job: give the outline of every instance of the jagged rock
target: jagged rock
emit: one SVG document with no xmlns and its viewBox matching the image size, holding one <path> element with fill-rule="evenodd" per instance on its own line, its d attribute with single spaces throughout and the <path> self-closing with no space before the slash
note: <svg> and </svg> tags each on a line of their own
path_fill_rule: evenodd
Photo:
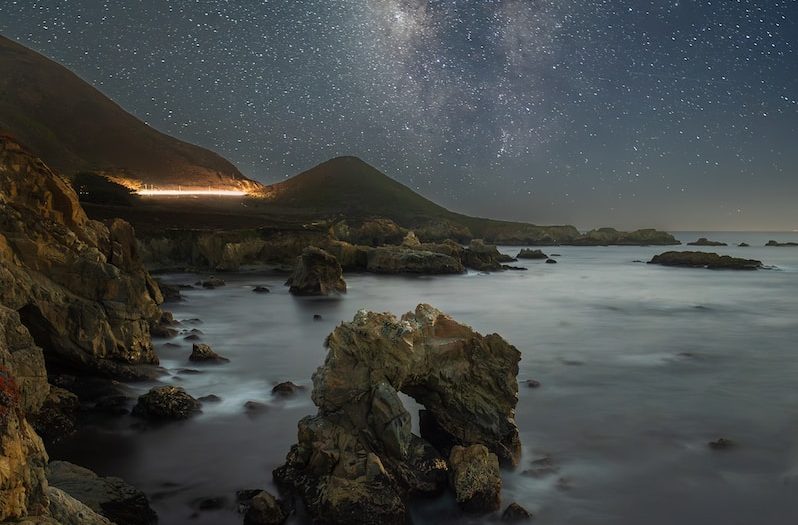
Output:
<svg viewBox="0 0 798 525">
<path fill-rule="evenodd" d="M 99 514 L 83 503 L 74 498 L 62 490 L 50 485 L 47 490 L 49 502 L 49 512 L 51 517 L 56 520 L 59 525 L 114 525 L 109 519 Z"/>
<path fill-rule="evenodd" d="M 478 271 L 482 271 L 486 272 L 503 270 L 501 263 L 512 261 L 513 259 L 501 254 L 495 246 L 485 244 L 482 240 L 476 239 L 471 241 L 464 254 L 463 264 L 467 267 Z"/>
<path fill-rule="evenodd" d="M 171 386 L 153 387 L 149 392 L 139 397 L 137 403 L 132 412 L 134 415 L 151 419 L 170 420 L 187 419 L 201 410 L 201 403 L 185 392 L 182 388 Z"/>
<path fill-rule="evenodd" d="M 721 256 L 715 253 L 703 252 L 688 252 L 690 251 L 678 252 L 673 251 L 663 253 L 652 258 L 649 264 L 657 264 L 667 266 L 675 266 L 699 268 L 718 269 L 755 270 L 764 267 L 761 261 L 738 258 L 727 256 Z"/>
<path fill-rule="evenodd" d="M 711 241 L 706 238 L 701 237 L 696 241 L 686 244 L 689 246 L 711 246 L 715 247 L 720 246 L 727 246 L 727 244 L 722 242 L 715 241 Z"/>
<path fill-rule="evenodd" d="M 206 344 L 199 344 L 195 343 L 192 348 L 192 352 L 189 358 L 189 360 L 193 362 L 212 363 L 220 364 L 229 362 L 229 359 L 221 356 L 212 350 L 210 346 Z"/>
<path fill-rule="evenodd" d="M 483 445 L 478 444 L 468 447 L 456 446 L 452 449 L 449 460 L 451 476 L 451 483 L 458 504 L 467 512 L 480 513 L 492 512 L 500 508 L 501 479 L 498 458 Z"/>
<path fill-rule="evenodd" d="M 47 478 L 49 483 L 87 506 L 95 512 L 104 516 L 116 524 L 143 525 L 149 525 L 157 523 L 157 516 L 150 506 L 146 496 L 142 492 L 116 477 L 101 477 L 90 470 L 64 461 L 53 461 L 47 467 Z"/>
<path fill-rule="evenodd" d="M 295 295 L 329 295 L 333 293 L 346 293 L 346 283 L 343 278 L 341 266 L 333 256 L 325 251 L 315 247 L 307 247 L 297 259 L 296 268 L 286 284 L 290 286 L 289 291 Z"/>
<path fill-rule="evenodd" d="M 294 395 L 299 391 L 304 389 L 304 387 L 295 384 L 292 382 L 288 381 L 286 382 L 282 382 L 276 385 L 272 389 L 272 393 L 276 395 L 285 397 Z"/>
<path fill-rule="evenodd" d="M 548 259 L 548 256 L 539 249 L 531 250 L 533 249 L 522 249 L 516 257 L 520 259 L 543 260 Z"/>
<path fill-rule="evenodd" d="M 163 299 L 156 283 L 145 270 L 138 256 L 136 239 L 130 225 L 119 219 L 104 224 L 87 219 L 74 191 L 66 181 L 8 137 L 0 137 L 0 303 L 19 312 L 23 323 L 44 349 L 49 371 L 54 374 L 59 367 L 105 375 L 128 377 L 135 374 L 128 365 L 158 362 L 150 340 L 150 325 L 160 317 L 159 305 Z"/>
<path fill-rule="evenodd" d="M 509 505 L 502 514 L 501 521 L 507 523 L 519 523 L 529 521 L 533 519 L 533 517 L 527 510 L 517 503 L 514 502 Z"/>
<path fill-rule="evenodd" d="M 42 406 L 36 413 L 29 415 L 29 420 L 37 432 L 48 445 L 72 434 L 75 430 L 81 403 L 76 395 L 60 387 L 50 386 L 50 391 Z"/>
<path fill-rule="evenodd" d="M 497 335 L 480 335 L 426 304 L 399 319 L 387 313 L 359 312 L 352 322 L 339 325 L 327 339 L 328 354 L 324 365 L 313 376 L 312 398 L 319 412 L 299 422 L 298 443 L 291 448 L 284 465 L 273 472 L 277 483 L 300 494 L 313 520 L 328 523 L 398 524 L 407 522 L 407 499 L 414 494 L 437 494 L 447 485 L 448 471 L 446 460 L 424 439 L 411 434 L 410 415 L 403 406 L 397 392 L 404 392 L 423 404 L 439 430 L 437 438 L 444 444 L 469 446 L 482 443 L 508 464 L 516 464 L 520 456 L 520 443 L 514 415 L 518 392 L 517 375 L 520 352 Z"/>
<path fill-rule="evenodd" d="M 381 247 L 368 250 L 366 271 L 384 274 L 395 274 L 408 273 L 432 275 L 439 274 L 450 274 L 463 273 L 465 269 L 460 261 L 448 255 L 423 250 L 398 247 Z"/>
<path fill-rule="evenodd" d="M 260 491 L 250 499 L 248 503 L 248 507 L 245 513 L 244 520 L 244 525 L 279 525 L 285 522 L 288 517 L 288 513 L 282 503 L 267 491 Z"/>
</svg>

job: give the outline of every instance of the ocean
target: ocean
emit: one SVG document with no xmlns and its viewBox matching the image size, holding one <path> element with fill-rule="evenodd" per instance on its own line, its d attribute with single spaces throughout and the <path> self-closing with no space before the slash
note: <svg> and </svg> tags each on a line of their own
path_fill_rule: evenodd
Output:
<svg viewBox="0 0 798 525">
<path fill-rule="evenodd" d="M 664 525 L 749 524 L 793 525 L 798 518 L 798 248 L 763 247 L 768 240 L 798 241 L 798 233 L 682 232 L 675 235 L 685 243 L 703 236 L 730 243 L 730 247 L 708 248 L 678 247 L 760 259 L 772 269 L 747 272 L 662 267 L 640 263 L 672 247 L 545 247 L 543 252 L 559 254 L 557 265 L 519 260 L 529 271 L 426 277 L 347 274 L 348 294 L 334 298 L 296 298 L 287 293 L 286 275 L 254 270 L 224 275 L 227 287 L 185 290 L 185 301 L 165 305 L 177 319 L 201 319 L 202 340 L 232 361 L 227 365 L 199 367 L 188 363 L 192 343 L 177 337 L 178 349 L 156 342 L 167 383 L 181 386 L 196 397 L 216 393 L 223 402 L 205 405 L 202 414 L 186 422 L 153 425 L 128 416 L 90 420 L 79 432 L 50 449 L 52 459 L 67 459 L 106 475 L 119 476 L 147 493 L 163 524 L 241 524 L 234 502 L 237 489 L 264 488 L 276 493 L 271 475 L 296 439 L 296 421 L 316 410 L 310 399 L 310 375 L 324 360 L 323 340 L 332 329 L 362 308 L 403 314 L 423 301 L 484 333 L 499 333 L 522 352 L 517 420 L 524 449 L 520 467 L 503 471 L 503 507 L 515 501 L 532 511 L 540 525 Z M 487 523 L 498 517 L 463 517 L 448 495 L 413 506 L 414 523 Z M 272 385 L 287 379 L 307 388 L 292 399 L 272 397 Z M 199 499 L 222 496 L 228 501 L 224 509 L 197 511 Z M 193 283 L 203 276 L 172 273 L 161 277 L 171 283 Z M 711 450 L 706 443 L 724 436 L 737 444 L 729 450 Z M 248 399 L 265 403 L 267 409 L 249 415 L 242 406 Z M 153 383 L 130 386 L 132 396 L 144 393 Z M 253 294 L 255 285 L 268 285 L 271 294 Z M 201 368 L 202 374 L 181 374 L 180 368 Z M 534 462 L 543 458 L 552 468 L 539 469 Z M 539 380 L 540 388 L 527 388 L 526 379 Z M 516 254 L 521 247 L 499 247 L 505 253 Z M 291 522 L 303 523 L 301 513 Z"/>
</svg>

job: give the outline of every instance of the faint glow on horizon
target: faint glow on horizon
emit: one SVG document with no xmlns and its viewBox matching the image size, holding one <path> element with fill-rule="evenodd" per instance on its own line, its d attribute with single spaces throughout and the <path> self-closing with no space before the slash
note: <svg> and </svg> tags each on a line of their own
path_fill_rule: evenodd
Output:
<svg viewBox="0 0 798 525">
<path fill-rule="evenodd" d="M 244 191 L 236 190 L 216 190 L 212 189 L 204 190 L 188 190 L 142 189 L 135 192 L 139 195 L 144 196 L 232 196 L 246 196 L 248 193 Z"/>
</svg>

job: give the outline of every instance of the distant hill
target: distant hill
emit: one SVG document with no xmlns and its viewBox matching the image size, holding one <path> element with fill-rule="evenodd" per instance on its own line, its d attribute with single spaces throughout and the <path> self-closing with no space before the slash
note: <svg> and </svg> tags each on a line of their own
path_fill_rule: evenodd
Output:
<svg viewBox="0 0 798 525">
<path fill-rule="evenodd" d="M 481 237 L 497 242 L 505 242 L 514 244 L 535 241 L 547 243 L 568 242 L 580 235 L 573 226 L 538 226 L 529 224 L 470 217 L 452 212 L 438 205 L 384 174 L 359 158 L 350 156 L 332 159 L 282 182 L 264 187 L 263 193 L 270 205 L 282 208 L 301 209 L 319 216 L 340 216 L 349 219 L 375 217 L 387 217 L 405 227 L 414 228 L 427 238 L 460 238 Z"/>
<path fill-rule="evenodd" d="M 51 166 L 70 176 L 81 171 L 102 172 L 125 180 L 134 185 L 143 183 L 164 186 L 224 187 L 250 190 L 260 186 L 243 176 L 230 162 L 213 152 L 179 140 L 157 131 L 130 114 L 66 68 L 19 44 L 0 36 L 0 130 L 14 136 Z"/>
</svg>

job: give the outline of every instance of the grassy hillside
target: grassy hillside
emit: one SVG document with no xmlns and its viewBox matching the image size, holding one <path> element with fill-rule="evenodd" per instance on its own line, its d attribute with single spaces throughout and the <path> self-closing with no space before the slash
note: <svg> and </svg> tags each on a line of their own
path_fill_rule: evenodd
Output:
<svg viewBox="0 0 798 525">
<path fill-rule="evenodd" d="M 101 171 L 147 184 L 197 186 L 221 186 L 251 189 L 257 185 L 246 178 L 230 163 L 217 154 L 158 132 L 127 112 L 67 69 L 35 52 L 0 36 L 0 129 L 14 136 L 51 166 L 68 175 L 81 171 Z"/>
</svg>

